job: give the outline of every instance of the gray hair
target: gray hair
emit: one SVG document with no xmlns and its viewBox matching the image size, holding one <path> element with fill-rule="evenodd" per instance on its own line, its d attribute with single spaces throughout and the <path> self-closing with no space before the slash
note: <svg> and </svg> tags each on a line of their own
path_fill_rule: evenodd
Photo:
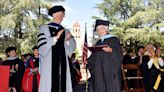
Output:
<svg viewBox="0 0 164 92">
<path fill-rule="evenodd" d="M 108 26 L 102 25 L 100 25 L 96 27 L 96 31 L 102 29 L 102 28 L 106 31 L 108 31 Z"/>
</svg>

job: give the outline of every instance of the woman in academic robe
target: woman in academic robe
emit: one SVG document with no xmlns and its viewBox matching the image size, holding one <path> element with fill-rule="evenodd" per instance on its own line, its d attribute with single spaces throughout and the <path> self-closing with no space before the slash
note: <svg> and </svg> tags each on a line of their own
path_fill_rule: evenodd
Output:
<svg viewBox="0 0 164 92">
<path fill-rule="evenodd" d="M 158 76 L 161 72 L 160 69 L 164 66 L 164 62 L 163 62 L 162 58 L 158 57 L 159 56 L 155 54 L 155 49 L 156 49 L 154 45 L 152 44 L 148 44 L 145 46 L 145 50 L 146 50 L 144 55 L 142 59 L 143 64 L 142 62 L 141 67 L 141 72 L 143 76 L 143 80 L 145 89 L 145 92 L 151 92 L 149 91 L 157 92 L 155 91 L 159 92 L 161 91 L 156 91 L 161 89 L 157 89 L 155 88 L 154 90 L 155 83 L 156 85 L 156 81 L 158 77 Z"/>
<path fill-rule="evenodd" d="M 22 83 L 22 87 L 24 91 L 25 92 L 38 92 L 38 88 L 40 79 L 39 68 L 39 54 L 37 46 L 36 46 L 34 47 L 33 48 L 33 57 L 32 57 L 27 60 L 27 64 L 28 64 L 26 69 L 24 75 Z"/>
<path fill-rule="evenodd" d="M 119 39 L 115 36 L 107 33 L 108 29 L 109 21 L 100 20 L 96 20 L 95 30 L 98 34 L 100 37 L 100 38 L 97 42 L 95 46 L 103 45 L 107 45 L 100 50 L 92 53 L 90 57 L 88 59 L 88 64 L 87 66 L 91 73 L 91 81 L 90 92 L 122 92 L 121 87 L 122 89 L 121 84 L 122 84 L 121 81 L 122 76 L 121 75 L 121 64 L 122 58 L 123 56 L 121 47 Z"/>
<path fill-rule="evenodd" d="M 63 18 L 65 15 L 65 9 L 61 6 L 55 6 L 50 9 L 49 10 L 49 15 L 53 17 L 53 22 L 50 23 L 45 25 L 41 26 L 40 30 L 38 34 L 38 48 L 39 52 L 40 68 L 41 80 L 40 78 L 39 92 L 72 92 L 72 87 L 70 69 L 68 60 L 68 56 L 69 58 L 75 50 L 76 44 L 75 46 L 75 41 L 70 32 L 63 27 L 60 23 L 62 22 Z"/>
</svg>

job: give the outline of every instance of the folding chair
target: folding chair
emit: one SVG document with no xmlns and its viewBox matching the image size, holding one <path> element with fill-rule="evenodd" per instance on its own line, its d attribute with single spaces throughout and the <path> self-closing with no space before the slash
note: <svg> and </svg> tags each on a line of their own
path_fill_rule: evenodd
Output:
<svg viewBox="0 0 164 92">
<path fill-rule="evenodd" d="M 122 64 L 122 72 L 124 84 L 124 88 L 125 92 L 144 92 L 143 80 L 143 76 L 142 78 L 140 71 L 140 68 L 138 64 Z M 127 76 L 126 74 L 128 70 L 134 70 L 135 73 L 135 70 L 137 74 L 135 75 L 137 76 Z M 127 82 L 128 81 L 130 80 L 134 80 L 133 81 L 135 84 L 133 88 L 129 88 Z"/>
</svg>

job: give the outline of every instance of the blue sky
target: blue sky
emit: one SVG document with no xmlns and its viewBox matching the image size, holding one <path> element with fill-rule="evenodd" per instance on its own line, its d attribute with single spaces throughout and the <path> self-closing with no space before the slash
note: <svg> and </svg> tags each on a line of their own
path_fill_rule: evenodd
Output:
<svg viewBox="0 0 164 92">
<path fill-rule="evenodd" d="M 86 22 L 87 24 L 88 31 L 89 30 L 93 30 L 93 28 L 91 28 L 91 25 L 96 21 L 90 17 L 95 16 L 100 16 L 100 15 L 97 9 L 95 8 L 93 7 L 95 7 L 97 3 L 101 3 L 101 0 L 65 0 L 65 1 L 61 3 L 62 2 L 57 3 L 57 5 L 58 5 L 62 4 L 66 9 L 66 15 L 62 23 L 62 24 L 68 28 L 72 28 L 72 25 L 76 22 L 78 22 L 80 24 L 81 28 L 81 30 L 84 30 L 85 28 L 84 26 Z"/>
<path fill-rule="evenodd" d="M 95 8 L 96 4 L 100 3 L 103 1 L 101 0 L 65 0 L 64 2 L 60 2 L 53 4 L 56 5 L 63 5 L 66 10 L 65 15 L 65 17 L 62 23 L 62 25 L 69 29 L 72 28 L 73 24 L 76 22 L 78 22 L 80 24 L 81 34 L 81 38 L 82 42 L 84 41 L 85 23 L 87 23 L 87 31 L 88 41 L 88 45 L 92 45 L 93 28 L 92 26 L 95 22 L 95 19 L 90 18 L 93 16 L 97 16 L 103 18 L 99 11 Z"/>
</svg>

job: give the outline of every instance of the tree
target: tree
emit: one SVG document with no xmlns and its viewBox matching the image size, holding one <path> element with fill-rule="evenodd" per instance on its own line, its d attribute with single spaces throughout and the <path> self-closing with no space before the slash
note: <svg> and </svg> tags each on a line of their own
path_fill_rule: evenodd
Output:
<svg viewBox="0 0 164 92">
<path fill-rule="evenodd" d="M 48 17 L 47 13 L 46 13 L 48 9 L 52 6 L 50 2 L 45 1 L 41 0 L 1 0 L 0 3 L 0 40 L 4 40 L 0 42 L 1 46 L 0 47 L 0 51 L 4 52 L 3 51 L 7 48 L 5 47 L 13 45 L 17 47 L 19 52 L 22 53 L 24 53 L 31 52 L 31 48 L 35 45 L 36 45 L 37 40 L 36 39 L 39 26 L 50 20 Z M 20 52 L 21 51 L 23 52 Z"/>
<path fill-rule="evenodd" d="M 164 38 L 164 35 L 161 34 L 159 29 L 161 28 L 159 27 L 164 27 L 164 0 L 103 0 L 103 2 L 99 4 L 96 5 L 96 8 L 99 9 L 100 13 L 110 21 L 110 26 L 112 29 L 112 33 L 116 35 L 120 38 L 122 44 L 126 45 L 128 41 L 129 42 L 130 42 L 131 47 L 136 47 L 139 45 L 144 45 L 148 43 L 152 43 L 156 45 L 160 45 L 163 49 L 164 48 L 164 44 L 162 39 Z"/>
</svg>

